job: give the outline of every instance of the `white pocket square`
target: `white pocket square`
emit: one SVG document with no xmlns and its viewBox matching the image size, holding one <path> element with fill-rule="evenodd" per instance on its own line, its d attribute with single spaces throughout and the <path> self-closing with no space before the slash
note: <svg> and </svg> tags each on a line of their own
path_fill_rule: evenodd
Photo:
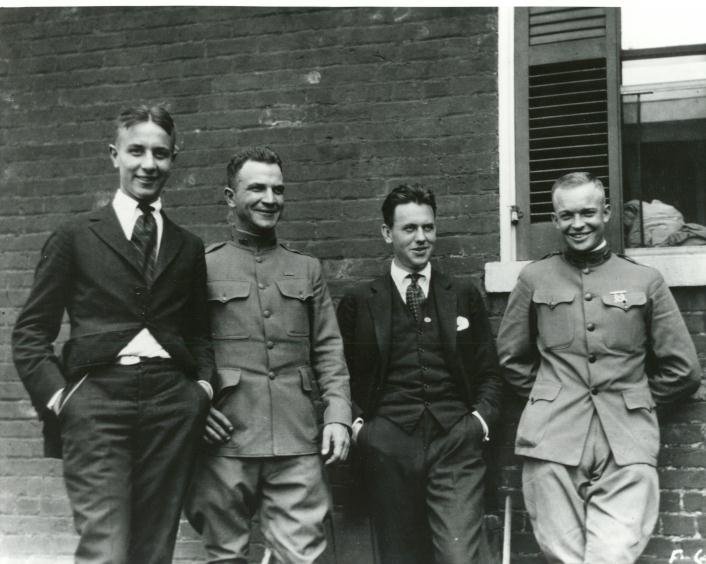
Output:
<svg viewBox="0 0 706 564">
<path fill-rule="evenodd" d="M 456 320 L 457 324 L 457 331 L 462 331 L 468 328 L 469 326 L 469 322 L 467 318 L 463 316 L 458 316 Z"/>
</svg>

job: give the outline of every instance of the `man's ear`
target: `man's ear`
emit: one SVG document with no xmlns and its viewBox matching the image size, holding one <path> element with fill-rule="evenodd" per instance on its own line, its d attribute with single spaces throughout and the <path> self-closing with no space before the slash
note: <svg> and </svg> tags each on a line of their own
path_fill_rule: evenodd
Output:
<svg viewBox="0 0 706 564">
<path fill-rule="evenodd" d="M 226 202 L 229 207 L 233 208 L 237 207 L 236 206 L 234 198 L 235 194 L 234 190 L 230 187 L 226 186 L 223 191 Z"/>
<path fill-rule="evenodd" d="M 605 203 L 603 207 L 604 211 L 604 223 L 608 222 L 611 216 L 611 213 L 612 209 L 610 205 L 610 204 Z"/>
<path fill-rule="evenodd" d="M 392 243 L 391 232 L 391 228 L 385 223 L 384 222 L 381 226 L 381 233 L 385 242 L 389 244 Z"/>
<path fill-rule="evenodd" d="M 109 147 L 109 153 L 114 166 L 114 168 L 118 168 L 118 165 L 116 161 L 118 152 L 117 148 L 114 144 L 110 144 Z"/>
<path fill-rule="evenodd" d="M 551 212 L 551 219 L 553 224 L 556 229 L 560 229 L 558 218 L 555 212 Z"/>
</svg>

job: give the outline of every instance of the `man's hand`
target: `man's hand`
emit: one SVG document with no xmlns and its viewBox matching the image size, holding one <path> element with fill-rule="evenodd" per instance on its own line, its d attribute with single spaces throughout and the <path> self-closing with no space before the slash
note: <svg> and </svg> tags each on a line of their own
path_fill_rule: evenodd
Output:
<svg viewBox="0 0 706 564">
<path fill-rule="evenodd" d="M 346 426 L 340 423 L 329 423 L 324 426 L 322 444 L 321 455 L 326 458 L 325 465 L 340 461 L 345 461 L 348 455 L 350 439 L 348 430 Z"/>
<path fill-rule="evenodd" d="M 213 445 L 222 444 L 230 440 L 233 429 L 232 425 L 225 415 L 214 407 L 210 407 L 209 415 L 207 416 L 206 427 L 204 434 L 204 440 L 208 443 Z"/>
</svg>

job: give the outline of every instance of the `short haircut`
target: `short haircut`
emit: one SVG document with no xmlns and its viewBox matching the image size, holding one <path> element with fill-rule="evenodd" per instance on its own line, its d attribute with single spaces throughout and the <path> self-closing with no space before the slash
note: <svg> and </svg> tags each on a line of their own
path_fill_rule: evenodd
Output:
<svg viewBox="0 0 706 564">
<path fill-rule="evenodd" d="M 227 166 L 227 186 L 235 191 L 235 180 L 238 172 L 247 161 L 252 160 L 252 161 L 278 165 L 281 171 L 283 169 L 281 160 L 278 154 L 273 150 L 266 146 L 250 146 L 234 154 Z"/>
<path fill-rule="evenodd" d="M 605 187 L 599 178 L 588 172 L 572 172 L 564 175 L 558 179 L 553 183 L 551 191 L 552 201 L 555 193 L 558 189 L 569 189 L 578 187 L 587 184 L 591 184 L 603 194 L 603 201 L 605 202 L 606 198 L 605 193 Z"/>
<path fill-rule="evenodd" d="M 401 184 L 392 190 L 385 199 L 382 205 L 382 213 L 385 224 L 389 227 L 393 227 L 395 207 L 409 203 L 415 203 L 421 205 L 428 205 L 432 208 L 435 217 L 437 208 L 435 197 L 432 191 L 418 184 L 411 185 Z"/>
<path fill-rule="evenodd" d="M 129 128 L 139 123 L 148 122 L 152 122 L 159 126 L 171 137 L 172 149 L 176 153 L 176 127 L 173 118 L 165 106 L 159 104 L 150 106 L 144 104 L 123 109 L 116 119 L 116 129 Z"/>
</svg>

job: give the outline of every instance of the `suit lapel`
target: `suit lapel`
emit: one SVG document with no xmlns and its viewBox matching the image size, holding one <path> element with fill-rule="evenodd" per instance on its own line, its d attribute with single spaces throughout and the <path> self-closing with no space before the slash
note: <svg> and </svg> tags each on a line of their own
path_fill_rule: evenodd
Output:
<svg viewBox="0 0 706 564">
<path fill-rule="evenodd" d="M 451 281 L 444 275 L 440 272 L 434 269 L 431 276 L 431 283 L 432 293 L 439 321 L 442 344 L 447 355 L 452 358 L 456 351 L 456 325 L 457 309 L 458 305 L 456 292 L 453 289 Z"/>
<path fill-rule="evenodd" d="M 176 257 L 184 244 L 184 237 L 181 229 L 177 226 L 162 212 L 163 224 L 163 231 L 154 276 L 154 281 L 156 281 L 169 265 Z"/>
<path fill-rule="evenodd" d="M 369 311 L 372 318 L 375 331 L 375 335 L 381 361 L 380 367 L 382 376 L 384 377 L 388 365 L 391 334 L 391 319 L 392 315 L 391 292 L 393 287 L 392 280 L 389 274 L 381 278 L 377 279 L 371 283 L 371 294 L 368 300 Z"/>
<path fill-rule="evenodd" d="M 126 238 L 113 207 L 109 204 L 89 215 L 89 220 L 91 221 L 90 228 L 95 234 L 119 255 L 142 276 L 142 270 L 140 264 L 140 258 L 139 254 L 130 241 Z"/>
</svg>

